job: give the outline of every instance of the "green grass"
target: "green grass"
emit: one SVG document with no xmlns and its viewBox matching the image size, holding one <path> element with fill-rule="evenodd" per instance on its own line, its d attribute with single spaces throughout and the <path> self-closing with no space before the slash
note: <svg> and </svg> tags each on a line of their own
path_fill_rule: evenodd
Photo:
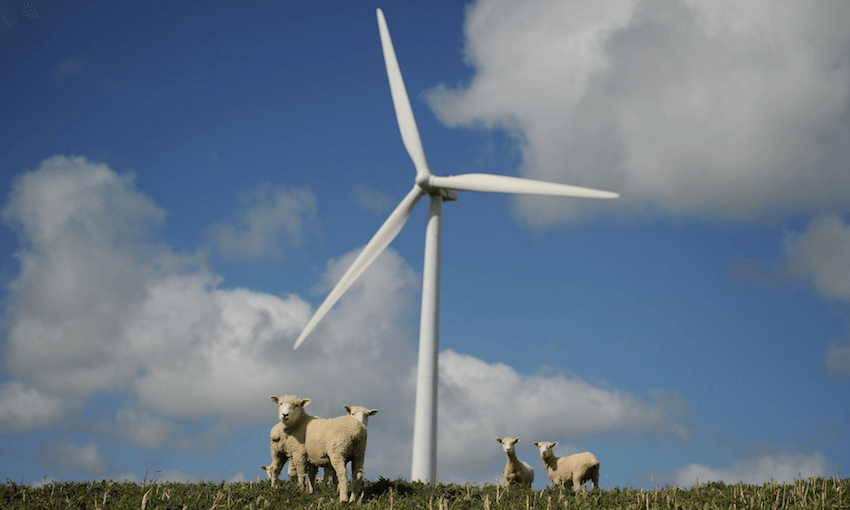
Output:
<svg viewBox="0 0 850 510">
<path fill-rule="evenodd" d="M 549 488 L 541 491 L 514 487 L 509 490 L 495 485 L 476 486 L 451 484 L 430 485 L 383 479 L 364 482 L 362 502 L 356 507 L 367 509 L 417 509 L 440 510 L 448 509 L 539 510 L 566 509 L 682 510 L 795 509 L 850 510 L 850 479 L 828 478 L 812 478 L 789 484 L 770 483 L 761 485 L 711 483 L 684 489 L 677 487 L 658 488 L 651 491 L 615 488 L 591 493 Z M 156 482 L 139 484 L 113 481 L 49 483 L 37 488 L 8 481 L 0 487 L 0 509 L 124 509 L 143 510 L 166 509 L 323 509 L 345 508 L 353 505 L 338 502 L 335 487 L 320 485 L 311 496 L 289 481 L 272 488 L 268 482 L 252 483 L 186 483 Z"/>
</svg>

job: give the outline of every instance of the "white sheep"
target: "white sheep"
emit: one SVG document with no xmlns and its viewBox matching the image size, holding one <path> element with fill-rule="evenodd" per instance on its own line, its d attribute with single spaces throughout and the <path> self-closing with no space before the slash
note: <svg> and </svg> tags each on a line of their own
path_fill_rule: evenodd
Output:
<svg viewBox="0 0 850 510">
<path fill-rule="evenodd" d="M 261 465 L 260 468 L 266 471 L 272 486 L 275 485 L 283 466 L 288 461 L 288 456 L 285 448 L 283 423 L 279 422 L 274 425 L 270 431 L 270 448 L 272 460 L 270 466 Z M 290 480 L 293 480 L 291 471 L 290 473 Z"/>
<path fill-rule="evenodd" d="M 525 461 L 521 461 L 517 458 L 514 445 L 521 440 L 519 437 L 515 438 L 508 437 L 504 438 L 496 438 L 501 445 L 507 457 L 507 461 L 503 474 L 503 481 L 504 485 L 511 485 L 515 484 L 531 486 L 534 480 L 534 472 L 531 466 Z"/>
<path fill-rule="evenodd" d="M 285 443 L 282 441 L 284 436 L 284 430 L 283 423 L 279 421 L 272 428 L 270 432 L 270 448 L 272 459 L 270 466 L 262 465 L 259 467 L 266 472 L 272 486 L 275 486 L 284 465 L 288 460 L 288 456 L 285 450 Z M 288 468 L 288 476 L 290 481 L 297 482 L 298 480 L 294 464 L 290 462 Z M 312 467 L 314 475 L 318 468 Z"/>
<path fill-rule="evenodd" d="M 283 464 L 287 463 L 287 457 L 284 453 L 283 448 L 273 444 L 271 446 L 273 461 L 270 467 L 264 466 L 259 466 L 267 472 L 273 486 L 282 469 Z M 347 415 L 361 422 L 365 427 L 368 423 L 368 418 L 379 411 L 376 409 L 368 409 L 363 406 L 354 406 L 344 405 Z M 338 485 L 338 478 L 330 465 L 323 468 L 324 473 L 322 477 L 317 477 L 317 467 L 310 465 L 308 467 L 308 475 L 316 479 L 314 483 L 329 482 Z M 282 436 L 283 426 L 279 421 L 273 428 L 270 434 L 270 443 L 277 443 Z M 297 473 L 294 465 L 290 462 L 287 473 L 290 481 L 297 481 Z M 277 471 L 268 471 L 270 469 Z"/>
<path fill-rule="evenodd" d="M 533 444 L 538 447 L 549 477 L 553 485 L 566 486 L 572 487 L 576 490 L 583 488 L 586 481 L 592 481 L 594 490 L 598 489 L 599 471 L 600 463 L 596 456 L 589 452 L 585 452 L 563 457 L 556 457 L 552 451 L 557 442 L 534 442 Z"/>
<path fill-rule="evenodd" d="M 369 416 L 375 415 L 378 411 L 377 409 L 368 409 L 362 406 L 353 406 L 345 405 L 344 408 L 349 416 L 354 418 L 361 422 L 365 426 L 367 426 Z"/>
<path fill-rule="evenodd" d="M 369 417 L 377 413 L 378 409 L 368 409 L 362 406 L 354 406 L 344 405 L 344 408 L 348 416 L 357 420 L 367 427 Z M 323 476 L 321 479 L 317 478 L 318 483 L 319 482 L 323 481 L 327 483 L 338 483 L 338 479 L 332 467 L 328 466 L 323 468 Z M 290 476 L 292 479 L 292 475 L 290 472 Z"/>
<path fill-rule="evenodd" d="M 362 481 L 367 437 L 366 427 L 357 420 L 346 416 L 330 419 L 323 419 L 311 416 L 305 412 L 304 407 L 309 404 L 310 399 L 291 396 L 278 397 L 273 395 L 269 397 L 278 405 L 278 414 L 282 427 L 282 435 L 279 441 L 270 441 L 272 449 L 272 466 L 267 469 L 270 478 L 278 476 L 282 465 L 277 460 L 285 457 L 295 468 L 299 484 L 312 494 L 316 470 L 309 467 L 332 467 L 335 473 L 339 473 L 338 487 L 341 501 L 354 501 L 359 493 L 360 485 Z M 349 499 L 345 464 L 350 462 L 352 471 L 352 491 Z"/>
</svg>

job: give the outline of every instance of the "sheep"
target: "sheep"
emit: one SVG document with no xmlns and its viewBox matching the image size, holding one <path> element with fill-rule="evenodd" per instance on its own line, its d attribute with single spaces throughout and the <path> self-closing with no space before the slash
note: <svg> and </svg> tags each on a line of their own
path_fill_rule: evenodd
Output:
<svg viewBox="0 0 850 510">
<path fill-rule="evenodd" d="M 262 465 L 259 467 L 266 472 L 272 486 L 275 486 L 284 465 L 289 460 L 285 450 L 285 445 L 282 441 L 284 434 L 283 422 L 278 422 L 272 428 L 270 432 L 270 448 L 272 459 L 270 466 Z M 298 481 L 297 474 L 294 465 L 290 461 L 287 474 L 290 481 Z M 317 473 L 317 468 L 311 466 L 313 474 Z"/>
<path fill-rule="evenodd" d="M 272 486 L 275 485 L 283 466 L 287 461 L 289 457 L 285 449 L 286 445 L 284 439 L 284 427 L 282 422 L 277 422 L 270 431 L 270 448 L 272 461 L 269 466 L 262 465 L 260 468 L 266 471 Z M 293 480 L 290 463 L 290 480 Z"/>
<path fill-rule="evenodd" d="M 322 478 L 316 477 L 319 468 L 312 465 L 308 465 L 308 476 L 311 480 L 315 479 L 314 483 L 329 482 L 334 484 L 338 484 L 338 478 L 333 470 L 332 466 L 325 466 L 323 469 L 324 472 Z M 369 417 L 377 413 L 378 409 L 368 409 L 362 406 L 354 406 L 344 405 L 347 415 L 361 422 L 366 427 Z M 291 462 L 288 468 L 288 476 L 291 481 L 297 481 L 297 473 L 294 466 Z M 280 471 L 279 467 L 277 473 L 273 479 L 271 473 L 268 474 L 273 483 Z M 280 467 L 286 462 L 286 457 L 278 461 Z M 276 451 L 273 445 L 272 452 L 277 451 L 279 456 L 283 450 L 279 448 Z M 261 466 L 261 469 L 267 470 L 267 466 Z M 276 427 L 281 427 L 281 431 L 283 426 L 279 423 Z M 273 438 L 275 434 L 274 428 L 272 434 Z M 278 466 L 273 461 L 272 466 Z"/>
<path fill-rule="evenodd" d="M 268 469 L 269 477 L 280 475 L 275 460 L 285 457 L 295 466 L 299 484 L 309 492 L 313 492 L 315 472 L 309 465 L 317 467 L 331 466 L 335 473 L 339 473 L 338 487 L 341 501 L 355 501 L 362 481 L 367 437 L 366 427 L 357 420 L 344 416 L 332 419 L 322 419 L 311 416 L 304 411 L 304 407 L 310 403 L 310 399 L 288 395 L 283 397 L 273 395 L 269 398 L 278 405 L 278 415 L 283 428 L 281 438 L 278 442 L 271 441 L 273 453 L 273 465 L 277 470 Z M 352 472 L 352 491 L 349 499 L 346 466 L 350 461 Z"/>
<path fill-rule="evenodd" d="M 369 417 L 377 413 L 378 409 L 368 409 L 362 406 L 354 406 L 344 405 L 347 415 L 348 416 L 357 420 L 367 427 Z M 317 481 L 322 481 L 327 482 L 338 483 L 338 479 L 332 467 L 328 466 L 323 468 L 323 476 L 321 479 L 317 478 Z M 292 478 L 292 472 L 290 472 L 290 478 Z M 293 469 L 290 465 L 290 471 Z"/>
<path fill-rule="evenodd" d="M 501 445 L 507 457 L 507 461 L 503 474 L 503 484 L 509 486 L 515 484 L 531 486 L 534 479 L 534 472 L 531 466 L 527 462 L 519 460 L 516 455 L 514 445 L 521 440 L 519 437 L 515 438 L 505 437 L 507 438 L 496 438 Z"/>
<path fill-rule="evenodd" d="M 585 452 L 563 457 L 556 457 L 551 449 L 559 443 L 555 442 L 534 442 L 533 444 L 538 447 L 549 477 L 553 485 L 568 486 L 577 490 L 584 487 L 585 481 L 592 480 L 594 492 L 598 487 L 600 463 L 596 456 L 589 452 Z"/>
</svg>

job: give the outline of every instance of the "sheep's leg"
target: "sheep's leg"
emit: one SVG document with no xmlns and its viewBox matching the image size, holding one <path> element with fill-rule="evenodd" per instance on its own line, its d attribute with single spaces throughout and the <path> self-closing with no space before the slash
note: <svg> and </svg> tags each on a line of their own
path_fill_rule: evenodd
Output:
<svg viewBox="0 0 850 510">
<path fill-rule="evenodd" d="M 586 489 L 582 480 L 581 475 L 575 474 L 574 473 L 572 480 L 572 484 L 574 488 L 575 486 L 575 492 L 578 492 Z"/>
<path fill-rule="evenodd" d="M 265 471 L 267 472 L 267 476 L 270 482 L 271 482 L 271 486 L 274 487 L 275 483 L 275 479 L 272 474 L 273 470 L 273 465 L 266 466 L 261 464 L 260 468 Z"/>
<path fill-rule="evenodd" d="M 271 486 L 275 486 L 284 465 L 288 460 L 286 456 L 280 452 L 272 451 L 272 462 L 266 469 L 268 478 L 271 482 Z"/>
<path fill-rule="evenodd" d="M 308 493 L 310 494 L 314 493 L 313 480 L 311 480 L 309 475 L 306 474 L 298 477 L 302 480 L 302 483 Z"/>
<path fill-rule="evenodd" d="M 268 477 L 271 481 L 271 485 L 274 486 L 278 480 L 280 474 L 282 470 L 282 463 L 279 462 L 277 458 L 273 460 L 273 461 L 267 472 Z"/>
<path fill-rule="evenodd" d="M 273 438 L 270 442 L 270 446 L 272 462 L 269 466 L 261 466 L 261 468 L 267 471 L 267 475 L 270 482 L 273 487 L 278 479 L 284 465 L 288 461 L 288 457 L 282 449 L 276 447 L 277 445 Z"/>
<path fill-rule="evenodd" d="M 351 460 L 352 478 L 352 482 L 351 495 L 349 501 L 354 503 L 360 495 L 360 488 L 363 476 L 363 469 L 364 459 L 356 457 Z M 343 477 L 345 477 L 345 471 L 343 471 Z"/>
<path fill-rule="evenodd" d="M 318 467 L 312 464 L 307 463 L 307 474 L 310 484 L 311 488 L 315 487 L 316 480 L 316 476 L 318 472 Z"/>
<path fill-rule="evenodd" d="M 341 457 L 337 458 L 331 458 L 331 464 L 338 478 L 338 488 L 341 502 L 345 502 L 348 501 L 348 494 L 347 479 L 345 467 L 345 459 Z"/>
<path fill-rule="evenodd" d="M 289 460 L 295 464 L 298 480 L 298 484 L 309 493 L 313 493 L 313 487 L 308 475 L 307 470 L 307 464 L 306 455 L 302 458 L 298 458 L 297 460 L 291 459 Z"/>
<path fill-rule="evenodd" d="M 323 466 L 323 479 L 325 483 L 329 484 L 338 485 L 338 478 L 334 470 L 331 466 Z"/>
</svg>

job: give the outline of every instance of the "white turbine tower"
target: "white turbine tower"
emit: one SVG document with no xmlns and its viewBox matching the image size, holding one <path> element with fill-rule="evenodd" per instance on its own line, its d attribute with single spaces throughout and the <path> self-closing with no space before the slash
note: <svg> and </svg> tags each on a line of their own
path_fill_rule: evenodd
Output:
<svg viewBox="0 0 850 510">
<path fill-rule="evenodd" d="M 438 349 L 440 237 L 442 201 L 457 199 L 456 190 L 481 192 L 531 194 L 573 197 L 600 198 L 618 198 L 617 193 L 514 177 L 486 174 L 466 174 L 454 176 L 435 176 L 429 169 L 383 13 L 377 8 L 377 16 L 384 57 L 395 111 L 403 143 L 415 166 L 416 176 L 413 188 L 390 215 L 354 261 L 315 313 L 301 333 L 294 346 L 298 348 L 320 321 L 346 291 L 398 234 L 406 222 L 419 199 L 428 194 L 430 206 L 426 230 L 420 327 L 420 337 L 411 480 L 436 483 L 436 448 Z"/>
</svg>

